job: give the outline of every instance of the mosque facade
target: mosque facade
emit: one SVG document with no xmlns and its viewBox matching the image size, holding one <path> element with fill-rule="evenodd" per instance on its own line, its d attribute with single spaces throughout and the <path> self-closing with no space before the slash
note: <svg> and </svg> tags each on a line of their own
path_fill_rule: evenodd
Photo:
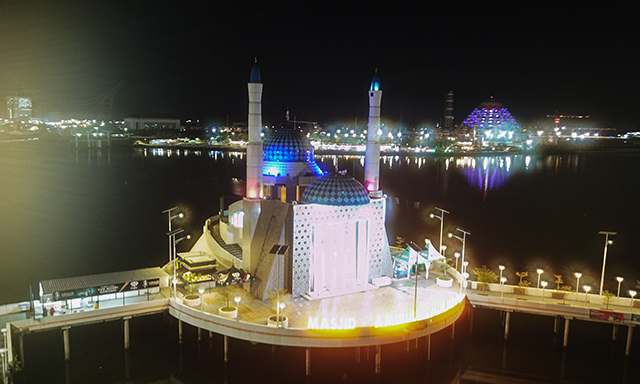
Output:
<svg viewBox="0 0 640 384">
<path fill-rule="evenodd" d="M 373 289 L 389 284 L 393 269 L 385 225 L 386 198 L 379 189 L 379 131 L 381 91 L 379 77 L 375 74 L 369 92 L 370 105 L 369 134 L 365 165 L 366 188 L 354 178 L 342 173 L 323 173 L 314 160 L 313 149 L 305 135 L 294 129 L 282 128 L 266 137 L 263 143 L 260 136 L 262 87 L 260 72 L 256 64 L 252 69 L 248 86 L 249 96 L 249 142 L 247 152 L 247 164 L 246 197 L 231 204 L 226 211 L 223 206 L 218 219 L 206 226 L 203 234 L 191 250 L 205 252 L 248 273 L 255 278 L 250 287 L 251 294 L 262 300 L 269 299 L 269 292 L 277 288 L 287 290 L 294 299 L 303 297 L 311 300 Z M 238 251 L 229 250 L 231 246 L 240 247 Z"/>
</svg>

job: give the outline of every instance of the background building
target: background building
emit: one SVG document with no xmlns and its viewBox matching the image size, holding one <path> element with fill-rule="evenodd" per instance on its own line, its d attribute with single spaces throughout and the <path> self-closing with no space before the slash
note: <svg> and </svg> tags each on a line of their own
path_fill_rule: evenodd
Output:
<svg viewBox="0 0 640 384">
<path fill-rule="evenodd" d="M 473 131 L 473 138 L 476 146 L 486 147 L 489 146 L 510 145 L 519 142 L 520 126 L 511 115 L 504 105 L 496 101 L 492 98 L 482 103 L 463 121 L 463 125 L 467 127 Z"/>
<path fill-rule="evenodd" d="M 32 118 L 32 102 L 31 98 L 27 97 L 19 96 L 10 96 L 6 98 L 7 102 L 7 118 L 9 119 Z"/>
<path fill-rule="evenodd" d="M 124 119 L 124 127 L 129 130 L 177 130 L 181 127 L 180 123 L 180 119 L 173 117 L 156 117 L 148 116 L 144 117 L 128 117 Z"/>
</svg>

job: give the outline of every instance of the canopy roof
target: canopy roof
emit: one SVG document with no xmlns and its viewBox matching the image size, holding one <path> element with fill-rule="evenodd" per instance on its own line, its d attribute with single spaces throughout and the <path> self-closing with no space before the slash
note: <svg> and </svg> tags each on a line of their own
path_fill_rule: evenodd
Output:
<svg viewBox="0 0 640 384">
<path fill-rule="evenodd" d="M 427 262 L 431 263 L 438 260 L 445 259 L 445 257 L 441 255 L 431 243 L 427 238 L 426 243 L 426 249 L 419 251 L 409 246 L 402 252 L 394 257 L 396 259 L 404 262 L 410 264 L 416 264 L 416 257 L 419 257 L 418 262 L 420 264 Z"/>
<path fill-rule="evenodd" d="M 126 271 L 115 272 L 58 279 L 48 280 L 40 282 L 41 294 L 50 294 L 55 292 L 72 291 L 97 287 L 115 284 L 120 284 L 133 281 L 156 280 L 161 278 L 168 277 L 168 274 L 158 267 L 149 268 Z"/>
</svg>

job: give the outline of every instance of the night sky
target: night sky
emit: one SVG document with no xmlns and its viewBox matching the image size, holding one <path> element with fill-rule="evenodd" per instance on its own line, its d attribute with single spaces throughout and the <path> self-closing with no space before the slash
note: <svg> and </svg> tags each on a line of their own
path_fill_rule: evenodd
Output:
<svg viewBox="0 0 640 384">
<path fill-rule="evenodd" d="M 247 122 L 247 81 L 256 56 L 264 82 L 263 107 L 265 125 L 283 122 L 287 105 L 296 119 L 324 122 L 366 122 L 368 112 L 367 89 L 377 67 L 383 90 L 382 116 L 386 121 L 412 126 L 439 121 L 443 116 L 445 92 L 455 91 L 455 124 L 459 124 L 477 105 L 492 96 L 505 105 L 520 123 L 532 122 L 554 113 L 590 115 L 596 126 L 617 128 L 622 132 L 639 129 L 636 119 L 640 81 L 637 64 L 640 38 L 636 9 L 631 2 L 577 2 L 544 6 L 525 2 L 419 2 L 356 6 L 349 3 L 311 2 L 262 2 L 254 6 L 242 1 L 44 1 L 3 1 L 0 10 L 0 95 L 21 94 L 32 95 L 40 109 L 59 111 L 63 117 L 90 117 L 98 99 L 122 81 L 122 86 L 115 95 L 114 118 L 151 113 L 175 115 L 183 120 L 198 119 L 208 123 Z"/>
</svg>

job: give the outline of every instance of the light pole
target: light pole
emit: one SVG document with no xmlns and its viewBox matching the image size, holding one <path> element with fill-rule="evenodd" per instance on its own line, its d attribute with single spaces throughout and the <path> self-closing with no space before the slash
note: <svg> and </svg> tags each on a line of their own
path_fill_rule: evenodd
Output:
<svg viewBox="0 0 640 384">
<path fill-rule="evenodd" d="M 448 234 L 448 237 L 453 238 L 455 238 L 461 241 L 463 246 L 462 251 L 462 262 L 464 266 L 465 261 L 465 257 L 466 239 L 466 235 L 470 235 L 471 233 L 467 231 L 457 227 L 457 231 L 459 231 L 463 233 L 463 237 L 460 237 L 451 233 Z"/>
<path fill-rule="evenodd" d="M 585 309 L 587 306 L 588 298 L 588 294 L 591 289 L 591 287 L 587 285 L 586 284 L 583 288 L 585 292 Z"/>
<path fill-rule="evenodd" d="M 458 267 L 458 260 L 460 256 L 460 253 L 459 252 L 455 252 L 454 255 L 456 260 L 455 268 L 457 271 Z"/>
<path fill-rule="evenodd" d="M 440 236 L 439 247 L 441 253 L 442 251 L 442 245 L 443 247 L 442 240 L 443 230 L 444 214 L 449 212 L 443 209 L 436 207 L 435 208 L 435 209 L 440 211 L 440 216 L 437 215 L 432 213 L 430 216 L 432 218 L 436 218 L 440 220 L 441 222 Z"/>
<path fill-rule="evenodd" d="M 545 300 L 545 296 L 544 295 L 545 289 L 548 283 L 546 281 L 542 281 L 541 284 L 543 289 L 542 290 L 542 302 L 546 301 Z"/>
<path fill-rule="evenodd" d="M 503 299 L 504 288 L 504 284 L 507 280 L 507 278 L 505 277 L 500 277 L 501 287 L 501 299 Z"/>
<path fill-rule="evenodd" d="M 469 275 L 467 272 L 465 272 L 461 275 L 463 276 L 464 288 L 465 294 L 466 292 L 466 280 L 468 279 Z"/>
<path fill-rule="evenodd" d="M 201 304 L 201 312 L 203 312 L 203 294 L 205 290 L 204 288 L 199 288 L 199 290 L 198 290 L 200 294 Z"/>
<path fill-rule="evenodd" d="M 634 298 L 637 293 L 635 290 L 630 290 L 629 293 L 631 297 L 630 304 L 630 312 L 632 315 L 634 300 Z"/>
<path fill-rule="evenodd" d="M 545 272 L 541 269 L 539 267 L 536 271 L 538 275 L 537 286 L 538 290 L 540 287 L 540 282 L 541 274 Z"/>
<path fill-rule="evenodd" d="M 500 281 L 502 281 L 503 273 L 504 269 L 505 271 L 505 266 L 501 265 L 499 265 L 500 275 Z"/>
<path fill-rule="evenodd" d="M 240 296 L 236 296 L 234 299 L 234 300 L 236 304 L 236 310 L 238 313 L 239 309 L 239 302 L 241 301 L 241 297 Z M 236 319 L 238 320 L 238 318 L 236 315 Z"/>
<path fill-rule="evenodd" d="M 282 326 L 283 329 L 284 327 L 284 313 L 285 303 L 279 303 L 280 311 L 282 318 L 280 322 Z"/>
<path fill-rule="evenodd" d="M 576 290 L 576 296 L 577 294 L 578 296 L 579 282 L 579 281 L 582 275 L 583 274 L 579 272 L 575 272 L 574 275 L 575 275 L 577 279 Z M 577 300 L 577 296 L 576 297 Z"/>
<path fill-rule="evenodd" d="M 168 215 L 168 232 L 172 232 L 172 220 L 176 218 L 182 218 L 185 216 L 182 212 L 176 215 L 172 215 L 171 212 L 177 209 L 178 209 L 178 207 L 175 207 L 162 211 L 162 213 L 167 213 Z M 169 245 L 169 262 L 171 262 L 172 258 L 172 245 L 171 240 L 170 238 Z"/>
<path fill-rule="evenodd" d="M 442 248 L 442 256 L 444 257 L 446 252 L 447 246 L 444 245 L 440 248 Z M 446 261 L 446 256 L 445 259 Z"/>
<path fill-rule="evenodd" d="M 601 296 L 603 291 L 604 277 L 606 264 L 607 252 L 608 245 L 613 243 L 609 239 L 609 235 L 616 235 L 617 233 L 618 232 L 600 231 L 599 234 L 604 234 L 605 236 L 604 254 L 603 259 L 603 264 L 601 276 L 600 287 L 600 294 Z"/>
<path fill-rule="evenodd" d="M 619 305 L 619 299 L 621 284 L 624 279 L 624 278 L 619 276 L 615 278 L 618 282 L 617 297 L 616 304 Z"/>
<path fill-rule="evenodd" d="M 175 243 L 176 245 L 175 236 L 180 233 L 184 232 L 184 229 L 180 228 L 177 229 L 166 233 L 168 234 L 171 247 L 170 249 L 173 251 L 173 263 L 170 257 L 170 263 L 172 263 L 173 275 L 173 281 L 177 281 L 176 278 L 176 268 L 177 270 L 175 263 Z M 176 295 L 175 282 L 174 284 L 174 299 L 178 300 L 177 299 Z M 185 238 L 180 239 L 181 240 Z"/>
<path fill-rule="evenodd" d="M 173 296 L 177 303 L 177 287 L 176 289 L 177 283 L 177 279 L 175 277 L 172 279 L 173 287 Z M 175 273 L 174 274 L 175 276 Z"/>
<path fill-rule="evenodd" d="M 466 291 L 467 279 L 469 275 L 466 271 L 466 267 L 467 267 L 469 263 L 468 261 L 464 261 L 462 264 L 461 270 L 462 270 L 463 283 L 460 288 L 460 293 L 462 293 L 462 287 L 464 284 L 465 293 Z"/>
</svg>

